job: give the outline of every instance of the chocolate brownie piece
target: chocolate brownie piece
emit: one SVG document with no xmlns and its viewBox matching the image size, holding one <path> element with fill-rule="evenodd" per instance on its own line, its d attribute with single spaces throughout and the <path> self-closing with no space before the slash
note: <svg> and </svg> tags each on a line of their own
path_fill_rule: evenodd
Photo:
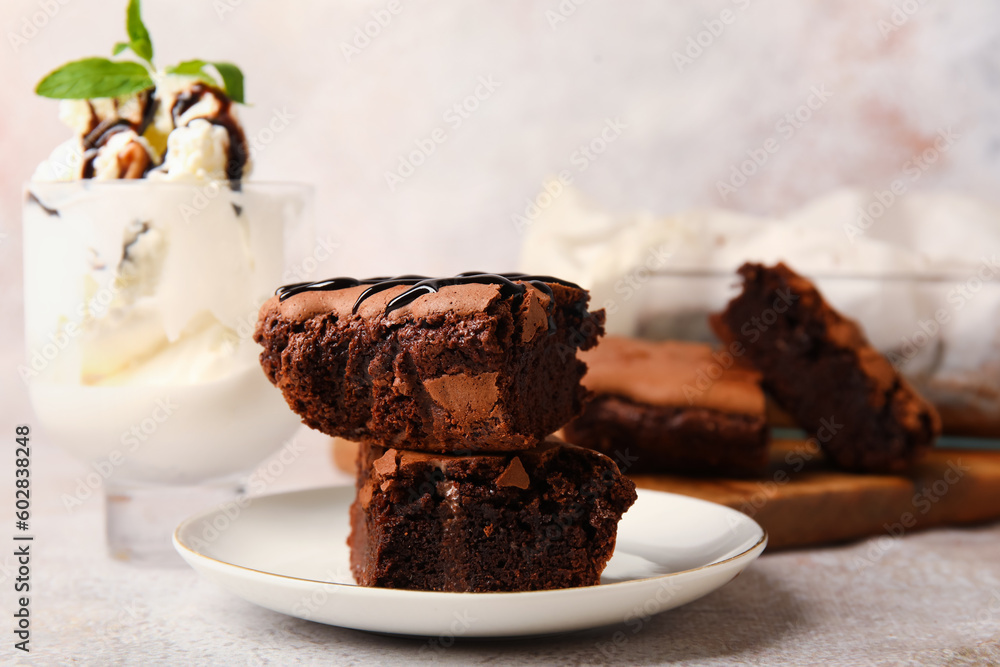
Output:
<svg viewBox="0 0 1000 667">
<path fill-rule="evenodd" d="M 357 583 L 367 586 L 461 592 L 524 591 L 596 585 L 614 550 L 619 519 L 637 498 L 633 482 L 622 476 L 613 461 L 599 453 L 550 439 L 533 449 L 501 454 L 445 455 L 389 449 L 362 444 L 358 464 L 358 495 L 351 509 L 351 566 Z"/>
<path fill-rule="evenodd" d="M 780 263 L 773 267 L 747 263 L 738 270 L 743 279 L 743 292 L 733 299 L 722 313 L 712 317 L 713 326 L 722 338 L 745 348 L 744 358 L 762 373 L 764 389 L 821 445 L 828 459 L 845 470 L 883 472 L 903 470 L 932 445 L 940 431 L 940 420 L 932 405 L 922 398 L 868 342 L 860 326 L 831 308 L 812 283 Z"/>
<path fill-rule="evenodd" d="M 713 351 L 709 345 L 676 341 L 655 342 L 609 335 L 591 350 L 580 355 L 589 367 L 583 383 L 597 397 L 585 407 L 583 414 L 563 429 L 567 441 L 603 452 L 615 459 L 627 474 L 656 473 L 713 474 L 744 476 L 760 473 L 768 463 L 768 441 L 764 397 L 758 372 L 737 365 L 733 356 L 726 351 Z"/>
<path fill-rule="evenodd" d="M 295 286 L 263 304 L 254 339 L 264 347 L 260 361 L 269 379 L 282 390 L 289 405 L 307 425 L 330 435 L 421 451 L 514 450 L 532 447 L 579 413 L 586 393 L 580 382 L 586 368 L 576 357 L 577 350 L 590 348 L 603 332 L 604 311 L 587 312 L 588 293 L 578 286 L 548 278 L 539 281 L 528 277 L 503 278 L 481 274 L 442 280 L 431 290 L 422 291 L 417 278 L 383 282 L 331 281 L 312 289 Z"/>
</svg>

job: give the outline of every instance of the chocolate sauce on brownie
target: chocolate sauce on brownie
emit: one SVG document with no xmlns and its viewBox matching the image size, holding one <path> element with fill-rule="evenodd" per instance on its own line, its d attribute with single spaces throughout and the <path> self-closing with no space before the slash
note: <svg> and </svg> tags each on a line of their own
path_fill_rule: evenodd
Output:
<svg viewBox="0 0 1000 667">
<path fill-rule="evenodd" d="M 358 296 L 351 312 L 356 313 L 363 302 L 373 295 L 396 286 L 408 285 L 411 287 L 388 302 L 385 312 L 387 314 L 412 302 L 422 295 L 435 293 L 445 286 L 469 284 L 495 284 L 500 286 L 501 294 L 505 296 L 522 295 L 526 289 L 525 282 L 552 298 L 552 291 L 547 282 L 578 289 L 577 285 L 554 277 L 513 273 L 498 274 L 479 272 L 465 272 L 452 277 L 433 278 L 417 275 L 406 275 L 395 277 L 379 277 L 360 280 L 352 278 L 342 277 L 320 281 L 296 283 L 280 287 L 275 293 L 281 302 L 300 293 L 311 291 L 331 291 L 364 285 L 370 286 Z M 550 321 L 550 330 L 554 328 Z"/>
</svg>

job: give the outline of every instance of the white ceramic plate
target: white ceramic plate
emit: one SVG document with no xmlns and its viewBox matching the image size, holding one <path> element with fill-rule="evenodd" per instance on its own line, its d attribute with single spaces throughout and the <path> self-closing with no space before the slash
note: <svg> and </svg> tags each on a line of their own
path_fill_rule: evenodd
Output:
<svg viewBox="0 0 1000 667">
<path fill-rule="evenodd" d="M 671 609 L 702 597 L 733 579 L 764 551 L 767 539 L 763 528 L 742 513 L 724 506 L 679 495 L 639 489 L 637 501 L 620 522 L 616 550 L 598 586 L 548 591 L 509 593 L 449 593 L 370 588 L 355 585 L 349 569 L 349 552 L 345 542 L 349 531 L 348 509 L 354 495 L 354 487 L 332 487 L 255 498 L 242 508 L 234 504 L 206 511 L 184 521 L 175 532 L 174 543 L 181 556 L 202 575 L 250 602 L 286 614 L 331 625 L 385 633 L 449 637 L 484 637 L 548 634 L 622 623 Z"/>
</svg>

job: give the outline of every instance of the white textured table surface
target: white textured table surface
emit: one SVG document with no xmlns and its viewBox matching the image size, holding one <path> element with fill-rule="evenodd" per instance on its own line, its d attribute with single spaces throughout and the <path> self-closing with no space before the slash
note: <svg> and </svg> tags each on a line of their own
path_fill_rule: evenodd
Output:
<svg viewBox="0 0 1000 667">
<path fill-rule="evenodd" d="M 71 514 L 59 502 L 87 469 L 63 453 L 36 440 L 33 467 L 36 490 L 31 659 L 16 655 L 8 623 L 4 623 L 0 664 L 82 664 L 104 665 L 421 664 L 718 664 L 999 664 L 1000 656 L 1000 525 L 958 530 L 942 530 L 830 548 L 765 555 L 732 583 L 699 601 L 641 622 L 551 638 L 498 641 L 460 641 L 444 650 L 422 640 L 375 635 L 298 620 L 254 606 L 202 580 L 191 569 L 144 569 L 110 560 L 104 553 L 101 500 L 91 499 Z M 325 441 L 308 436 L 306 451 L 268 488 L 268 492 L 347 481 L 330 464 Z M 0 598 L 6 619 L 13 606 L 11 556 L 0 557 Z"/>
</svg>

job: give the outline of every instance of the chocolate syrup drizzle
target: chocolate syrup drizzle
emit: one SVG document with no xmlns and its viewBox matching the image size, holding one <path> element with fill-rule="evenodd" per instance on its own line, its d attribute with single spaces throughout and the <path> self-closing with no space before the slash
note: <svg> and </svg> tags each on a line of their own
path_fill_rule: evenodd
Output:
<svg viewBox="0 0 1000 667">
<path fill-rule="evenodd" d="M 436 293 L 444 286 L 468 284 L 499 284 L 501 294 L 505 296 L 522 295 L 526 292 L 526 283 L 552 298 L 552 291 L 547 282 L 580 289 L 573 283 L 552 277 L 514 273 L 496 274 L 474 271 L 459 274 L 453 277 L 433 278 L 417 275 L 406 275 L 395 277 L 380 277 L 361 280 L 343 277 L 320 281 L 295 283 L 278 288 L 275 293 L 281 302 L 300 293 L 312 291 L 333 291 L 363 285 L 368 286 L 358 297 L 351 311 L 356 314 L 362 302 L 373 295 L 399 285 L 407 285 L 411 287 L 388 302 L 384 315 L 412 302 L 422 295 Z M 550 314 L 549 321 L 550 332 L 555 327 Z"/>
<path fill-rule="evenodd" d="M 140 92 L 143 108 L 142 115 L 138 124 L 121 117 L 106 119 L 99 122 L 97 114 L 92 103 L 88 100 L 88 105 L 90 112 L 90 127 L 83 139 L 83 163 L 81 173 L 81 178 L 86 179 L 94 178 L 94 163 L 99 154 L 99 150 L 116 134 L 122 131 L 130 129 L 134 131 L 141 137 L 153 119 L 159 102 L 153 90 Z M 146 172 L 154 166 L 151 161 L 146 168 Z M 117 111 L 118 100 L 114 99 L 114 104 Z"/>
<path fill-rule="evenodd" d="M 214 117 L 198 117 L 223 128 L 227 131 L 229 139 L 228 155 L 226 167 L 227 178 L 233 183 L 234 189 L 238 189 L 249 154 L 248 144 L 244 133 L 231 111 L 232 101 L 223 91 L 203 83 L 196 83 L 189 89 L 178 95 L 171 109 L 171 114 L 175 127 L 179 126 L 179 120 L 182 115 L 201 100 L 206 95 L 212 95 L 220 102 L 220 109 Z"/>
<path fill-rule="evenodd" d="M 180 117 L 207 95 L 212 95 L 219 101 L 220 107 L 216 115 L 198 117 L 227 130 L 229 141 L 226 169 L 226 176 L 231 182 L 232 189 L 239 190 L 240 184 L 249 154 L 249 147 L 244 132 L 232 113 L 232 101 L 222 90 L 202 83 L 197 83 L 176 96 L 170 111 L 174 126 L 180 128 Z M 117 133 L 129 129 L 142 136 L 155 117 L 155 113 L 161 103 L 154 90 L 141 92 L 143 108 L 140 122 L 136 123 L 124 118 L 110 118 L 98 123 L 96 111 L 90 101 L 91 125 L 83 140 L 84 158 L 81 174 L 82 179 L 93 178 L 95 161 L 101 148 Z M 147 172 L 156 166 L 151 162 L 146 168 Z"/>
</svg>

